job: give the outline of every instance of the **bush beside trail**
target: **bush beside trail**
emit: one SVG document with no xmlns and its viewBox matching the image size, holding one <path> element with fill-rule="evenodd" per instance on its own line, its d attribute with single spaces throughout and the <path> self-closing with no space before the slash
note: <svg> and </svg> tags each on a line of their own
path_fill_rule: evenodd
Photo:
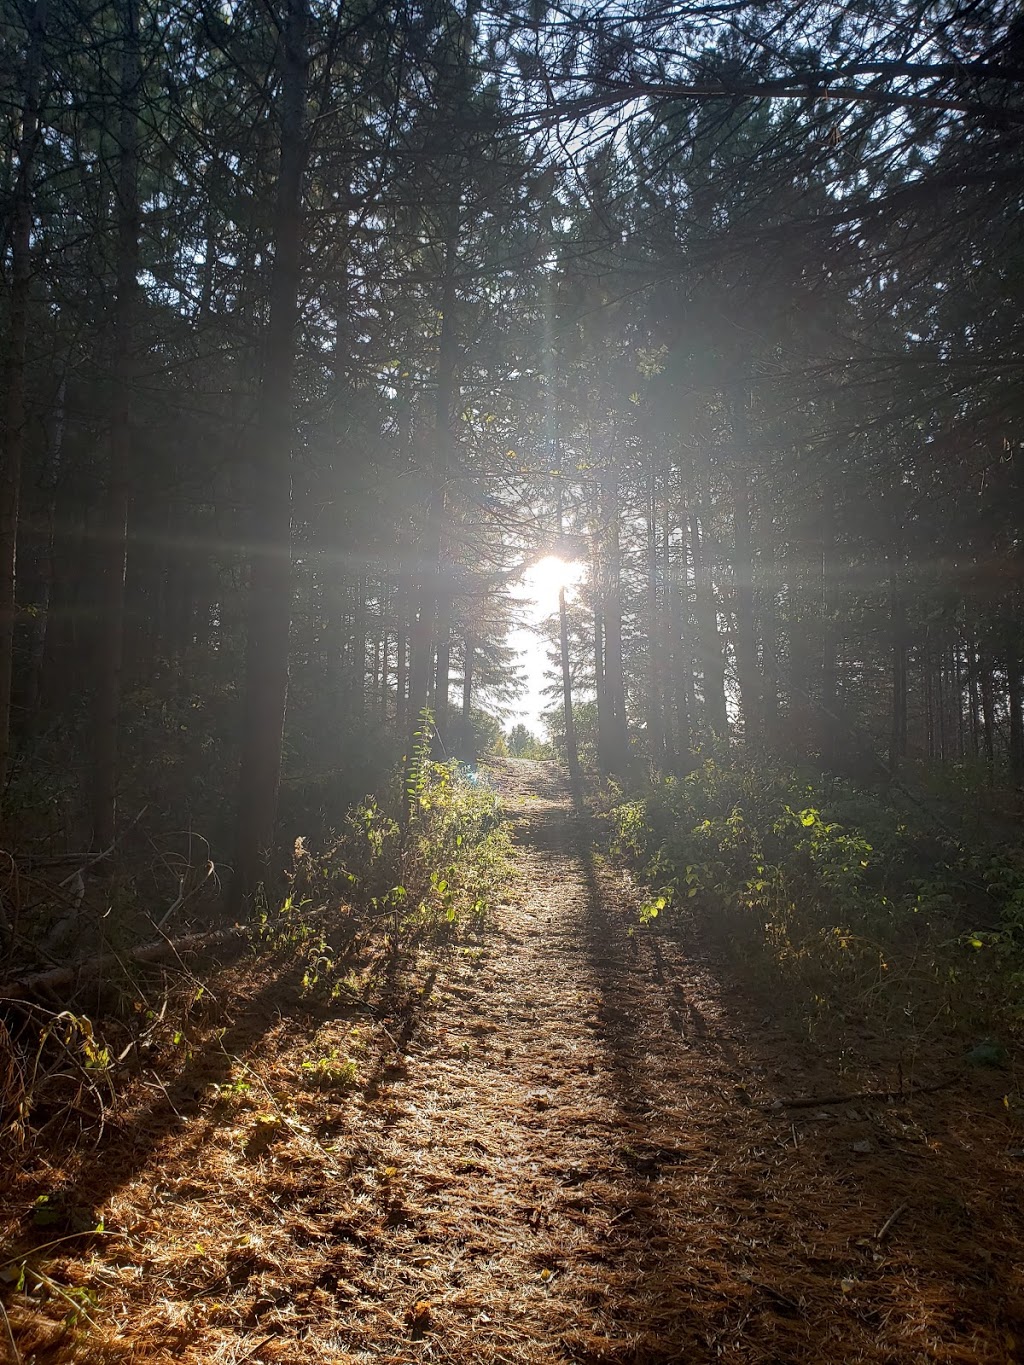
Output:
<svg viewBox="0 0 1024 1365">
<path fill-rule="evenodd" d="M 810 1022 L 870 1009 L 887 1026 L 899 1026 L 916 1013 L 931 1010 L 972 1028 L 1018 1020 L 1024 971 L 1024 849 L 1008 830 L 991 825 L 987 840 L 979 836 L 979 822 L 953 824 L 946 813 L 901 791 L 879 792 L 761 762 L 739 759 L 729 764 L 710 760 L 684 778 L 658 780 L 628 802 L 613 793 L 604 812 L 612 827 L 611 849 L 629 860 L 652 890 L 641 910 L 642 922 L 697 914 L 704 928 L 775 987 L 782 985 Z"/>
</svg>

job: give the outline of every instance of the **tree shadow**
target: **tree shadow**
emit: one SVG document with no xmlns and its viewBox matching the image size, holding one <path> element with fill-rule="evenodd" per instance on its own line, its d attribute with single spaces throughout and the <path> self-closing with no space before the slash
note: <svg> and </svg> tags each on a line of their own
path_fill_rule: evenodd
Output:
<svg viewBox="0 0 1024 1365">
<path fill-rule="evenodd" d="M 185 1015 L 171 1045 L 139 1065 L 128 1085 L 151 1094 L 125 1110 L 114 1106 L 91 1146 L 37 1143 L 31 1153 L 30 1168 L 61 1172 L 61 1187 L 52 1191 L 65 1206 L 102 1212 L 114 1197 L 152 1163 L 166 1140 L 180 1139 L 183 1130 L 195 1129 L 176 1155 L 177 1164 L 187 1170 L 189 1153 L 201 1150 L 224 1120 L 215 1102 L 219 1092 L 245 1087 L 246 1060 L 259 1050 L 270 1033 L 288 1019 L 290 1026 L 314 1028 L 327 1019 L 359 1017 L 360 1009 L 304 995 L 305 960 L 292 956 L 274 966 L 271 958 L 257 990 L 238 999 L 224 998 L 230 986 L 230 961 L 210 962 L 201 998 Z M 33 1246 L 52 1240 L 53 1228 L 34 1229 L 29 1208 L 24 1223 L 23 1255 L 31 1255 Z"/>
<path fill-rule="evenodd" d="M 799 1051 L 779 1028 L 764 1032 L 751 1009 L 732 1004 L 724 978 L 686 953 L 678 939 L 640 928 L 617 874 L 593 856 L 583 819 L 575 819 L 576 847 L 587 891 L 583 931 L 600 998 L 600 1027 L 615 1101 L 626 1122 L 617 1157 L 629 1186 L 628 1213 L 618 1220 L 617 1255 L 643 1263 L 633 1289 L 619 1297 L 615 1317 L 634 1344 L 616 1360 L 637 1362 L 718 1359 L 782 1362 L 857 1359 L 899 1362 L 924 1357 L 930 1342 L 953 1351 L 966 1329 L 975 1334 L 978 1361 L 1001 1358 L 1002 1342 L 1021 1339 L 1024 1307 L 1014 1296 L 1009 1265 L 1024 1228 L 1017 1205 L 1011 1218 L 970 1188 L 971 1161 L 953 1160 L 955 1133 L 942 1097 L 905 1106 L 846 1105 L 822 1110 L 785 1108 L 796 1084 L 833 1096 L 837 1088 L 793 1063 Z M 951 1150 L 945 1162 L 929 1159 L 942 1143 Z"/>
</svg>

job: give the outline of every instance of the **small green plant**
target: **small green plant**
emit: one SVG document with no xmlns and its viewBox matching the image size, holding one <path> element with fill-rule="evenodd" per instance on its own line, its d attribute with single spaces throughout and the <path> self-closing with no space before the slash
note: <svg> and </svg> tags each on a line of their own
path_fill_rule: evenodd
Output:
<svg viewBox="0 0 1024 1365">
<path fill-rule="evenodd" d="M 359 1072 L 357 1062 L 349 1057 L 342 1057 L 333 1049 L 325 1056 L 304 1061 L 302 1065 L 303 1072 L 308 1082 L 317 1089 L 333 1091 L 342 1090 L 350 1090 L 359 1083 Z"/>
</svg>

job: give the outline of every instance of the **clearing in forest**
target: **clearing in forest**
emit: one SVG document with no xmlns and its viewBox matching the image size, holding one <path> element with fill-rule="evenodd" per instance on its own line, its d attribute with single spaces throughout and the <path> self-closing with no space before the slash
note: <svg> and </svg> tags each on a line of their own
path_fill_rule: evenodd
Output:
<svg viewBox="0 0 1024 1365">
<path fill-rule="evenodd" d="M 34 1199 L 61 1220 L 30 1232 L 36 1243 L 69 1237 L 30 1264 L 51 1296 L 45 1311 L 22 1292 L 7 1297 L 21 1361 L 348 1362 L 823 1362 L 1024 1360 L 1024 1211 L 1019 1193 L 1022 1158 L 998 1074 L 977 1071 L 915 1098 L 837 1100 L 892 1086 L 870 1038 L 851 1039 L 841 1058 L 824 1055 L 677 937 L 638 929 L 629 881 L 596 856 L 554 764 L 503 762 L 490 770 L 514 823 L 518 873 L 512 897 L 481 936 L 427 949 L 367 983 L 354 980 L 335 1003 L 301 991 L 301 967 L 235 966 L 213 982 L 179 1041 L 185 1059 L 172 1083 L 145 1069 L 93 1152 L 24 1172 L 7 1194 L 11 1247 L 24 1248 Z M 936 1054 L 911 1082 L 923 1088 L 945 1079 L 951 1063 Z M 104 1234 L 79 1237 L 74 1210 L 104 1215 Z M 78 1312 L 75 1342 L 53 1319 Z"/>
</svg>

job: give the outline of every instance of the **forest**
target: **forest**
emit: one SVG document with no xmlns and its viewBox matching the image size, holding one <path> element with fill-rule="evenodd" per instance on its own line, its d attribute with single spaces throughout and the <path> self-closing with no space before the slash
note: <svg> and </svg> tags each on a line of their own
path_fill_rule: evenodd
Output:
<svg viewBox="0 0 1024 1365">
<path fill-rule="evenodd" d="M 1022 1220 L 985 1222 L 963 1191 L 975 1184 L 999 1208 L 1024 1137 L 1018 1058 L 1024 977 L 1024 431 L 1020 381 L 1024 303 L 1024 18 L 1010 0 L 563 0 L 0 0 L 0 950 L 0 1152 L 8 1169 L 0 1260 L 0 1347 L 15 1365 L 63 1360 L 990 1361 L 1024 1359 Z M 413 1229 L 429 1212 L 445 1245 L 472 1246 L 476 1218 L 504 1226 L 494 1135 L 512 1112 L 492 1076 L 463 1132 L 409 1059 L 432 1056 L 457 1095 L 479 1046 L 509 1071 L 565 1072 L 571 1116 L 615 1092 L 618 1168 L 586 1208 L 528 1184 L 537 1162 L 590 1171 L 603 1138 L 545 1129 L 516 1179 L 534 1251 L 508 1243 L 509 1276 L 538 1293 L 525 1307 L 498 1281 L 433 1289 Z M 870 1210 L 874 1270 L 847 1264 L 864 1231 L 836 1233 L 820 1260 L 731 1260 L 692 1188 L 657 1216 L 643 1186 L 684 1182 L 683 1151 L 713 1150 L 739 1202 L 782 1114 L 781 1143 L 806 1170 L 795 1218 L 815 1247 L 829 1199 Z M 293 1143 L 287 1248 L 239 1241 L 238 1210 Z M 542 565 L 553 610 L 529 647 L 547 666 L 546 728 L 521 724 L 523 600 Z M 216 1236 L 189 1181 L 188 1117 L 226 1133 Z M 689 1128 L 671 1104 L 676 1034 L 689 1040 L 691 1081 L 740 1105 Z M 609 1279 L 580 1287 L 559 1255 L 559 1216 L 608 1251 Z M 491 1193 L 473 1216 L 426 1163 L 447 1143 Z M 814 1142 L 860 1160 L 861 1200 L 819 1187 Z M 944 1166 L 915 1187 L 890 1150 L 912 1130 Z M 656 1033 L 646 1111 L 633 1093 L 649 1005 Z M 386 1116 L 414 1075 L 430 1132 Z M 156 1233 L 162 1162 L 176 1171 L 174 1236 Z M 605 1060 L 570 1069 L 591 1006 Z M 653 1250 L 699 1244 L 700 1284 Z M 349 1212 L 314 1208 L 315 1170 Z M 392 1280 L 360 1280 L 371 1246 Z"/>
</svg>

